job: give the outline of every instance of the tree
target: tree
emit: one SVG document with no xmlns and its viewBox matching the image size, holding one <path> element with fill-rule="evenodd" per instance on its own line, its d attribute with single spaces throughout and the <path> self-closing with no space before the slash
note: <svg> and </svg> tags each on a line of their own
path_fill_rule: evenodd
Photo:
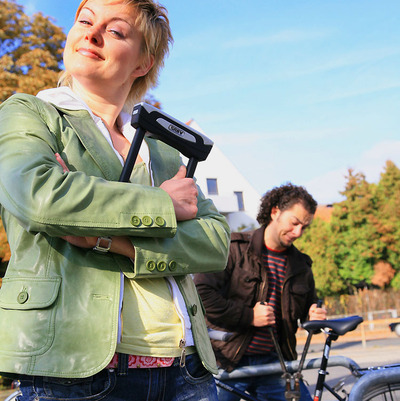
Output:
<svg viewBox="0 0 400 401">
<path fill-rule="evenodd" d="M 297 240 L 296 245 L 301 251 L 307 254 L 312 258 L 313 262 L 312 268 L 318 295 L 323 298 L 323 297 L 344 292 L 346 290 L 346 286 L 339 274 L 339 270 L 335 262 L 335 250 L 336 250 L 334 238 L 331 231 L 331 226 L 329 222 L 325 221 L 320 218 L 316 217 L 313 222 L 306 230 L 301 238 Z"/>
<path fill-rule="evenodd" d="M 335 205 L 330 224 L 316 220 L 305 233 L 302 239 L 297 242 L 300 247 L 314 259 L 313 268 L 317 286 L 322 294 L 342 293 L 346 286 L 350 291 L 355 287 L 373 285 L 386 289 L 389 285 L 400 290 L 400 171 L 393 162 L 387 161 L 384 172 L 382 173 L 378 184 L 369 184 L 362 173 L 355 173 L 349 170 L 344 191 L 345 200 Z"/>
<path fill-rule="evenodd" d="M 390 263 L 381 260 L 376 263 L 374 267 L 374 274 L 372 278 L 371 279 L 371 283 L 376 286 L 382 288 L 384 288 L 388 286 L 393 278 L 394 278 L 395 272 L 393 268 Z"/>
<path fill-rule="evenodd" d="M 9 245 L 7 241 L 7 237 L 3 226 L 1 218 L 0 219 L 0 277 L 2 277 L 3 276 L 6 269 L 6 267 L 11 255 Z"/>
<path fill-rule="evenodd" d="M 37 13 L 30 17 L 25 14 L 22 6 L 16 4 L 15 0 L 0 0 L 0 103 L 13 94 L 19 92 L 35 94 L 40 90 L 56 86 L 62 66 L 62 57 L 65 39 L 65 35 L 60 27 L 54 25 L 51 18 L 45 16 L 41 13 Z"/>
<path fill-rule="evenodd" d="M 376 198 L 377 206 L 375 215 L 373 217 L 372 221 L 376 230 L 379 235 L 381 244 L 381 256 L 382 260 L 388 263 L 394 269 L 396 276 L 391 285 L 395 288 L 400 289 L 400 198 L 400 169 L 390 160 L 386 162 L 384 171 L 381 175 L 380 180 L 376 188 Z"/>
<path fill-rule="evenodd" d="M 374 273 L 374 265 L 380 259 L 381 247 L 379 240 L 379 236 L 373 224 L 372 219 L 376 209 L 376 200 L 374 196 L 376 188 L 375 184 L 368 184 L 363 173 L 355 173 L 350 169 L 348 173 L 345 189 L 342 193 L 347 199 L 335 205 L 332 217 L 332 235 L 334 236 L 336 248 L 335 258 L 335 262 L 338 267 L 340 275 L 350 288 L 363 281 L 369 284 Z"/>
</svg>

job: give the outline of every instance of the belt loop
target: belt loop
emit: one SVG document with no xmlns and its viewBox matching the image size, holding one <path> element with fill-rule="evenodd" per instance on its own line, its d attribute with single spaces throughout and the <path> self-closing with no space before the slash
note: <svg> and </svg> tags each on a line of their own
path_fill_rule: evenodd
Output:
<svg viewBox="0 0 400 401">
<path fill-rule="evenodd" d="M 128 354 L 118 353 L 117 375 L 120 376 L 124 376 L 128 375 L 128 368 L 129 356 Z"/>
</svg>

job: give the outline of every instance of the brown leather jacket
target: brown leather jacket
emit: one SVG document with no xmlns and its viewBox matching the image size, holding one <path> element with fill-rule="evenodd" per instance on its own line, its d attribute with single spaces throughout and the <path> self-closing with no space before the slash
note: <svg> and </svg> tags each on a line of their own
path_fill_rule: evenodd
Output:
<svg viewBox="0 0 400 401">
<path fill-rule="evenodd" d="M 194 279 L 205 308 L 208 328 L 235 333 L 228 341 L 211 340 L 219 366 L 228 371 L 232 371 L 244 354 L 254 332 L 254 328 L 251 324 L 253 319 L 253 308 L 256 303 L 266 299 L 268 285 L 266 272 L 262 264 L 262 253 L 265 226 L 251 232 L 232 233 L 229 257 L 227 267 L 223 272 L 202 274 L 196 274 Z M 298 320 L 304 322 L 307 318 L 310 306 L 317 301 L 314 279 L 311 268 L 312 262 L 310 257 L 302 253 L 292 245 L 288 250 L 287 270 L 282 290 L 281 305 L 282 320 L 278 328 L 279 341 L 285 360 L 293 360 L 297 358 L 295 333 L 298 327 Z"/>
</svg>

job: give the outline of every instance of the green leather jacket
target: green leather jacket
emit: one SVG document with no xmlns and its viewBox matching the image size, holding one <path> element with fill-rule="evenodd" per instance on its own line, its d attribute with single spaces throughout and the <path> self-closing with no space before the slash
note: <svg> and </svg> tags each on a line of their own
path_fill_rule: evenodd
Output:
<svg viewBox="0 0 400 401">
<path fill-rule="evenodd" d="M 191 278 L 191 273 L 223 270 L 226 264 L 229 240 L 229 229 L 225 220 L 217 211 L 212 203 L 199 193 L 197 219 L 177 223 L 171 198 L 157 186 L 175 175 L 181 163 L 178 152 L 157 140 L 145 138 L 150 151 L 155 187 L 117 182 L 122 169 L 120 162 L 86 110 L 72 111 L 59 109 L 35 97 L 27 95 L 15 95 L 0 106 L 0 209 L 12 254 L 0 293 L 0 372 L 19 374 L 66 377 L 86 377 L 94 374 L 107 366 L 117 347 L 121 270 L 126 277 L 137 279 L 173 275 L 184 297 L 190 317 L 195 344 L 206 368 L 216 373 L 216 364 L 204 321 L 204 311 Z M 59 237 L 67 235 L 82 236 L 130 236 L 136 251 L 135 263 L 123 256 L 114 254 L 99 254 L 92 250 L 75 247 Z M 71 171 L 65 174 L 53 154 L 59 153 Z"/>
</svg>

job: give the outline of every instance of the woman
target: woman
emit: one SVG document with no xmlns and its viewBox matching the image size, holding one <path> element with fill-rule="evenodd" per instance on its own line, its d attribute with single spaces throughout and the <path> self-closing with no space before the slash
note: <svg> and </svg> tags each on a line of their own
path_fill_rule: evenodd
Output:
<svg viewBox="0 0 400 401">
<path fill-rule="evenodd" d="M 83 0 L 78 9 L 75 23 L 68 35 L 64 55 L 65 72 L 59 88 L 43 91 L 36 96 L 14 95 L 0 107 L 0 192 L 1 214 L 12 252 L 10 263 L 0 291 L 0 372 L 21 379 L 22 400 L 46 399 L 135 400 L 216 400 L 215 386 L 211 374 L 216 368 L 199 299 L 191 278 L 191 273 L 221 270 L 225 267 L 230 232 L 225 220 L 216 210 L 211 201 L 204 198 L 192 179 L 186 177 L 177 151 L 154 139 L 147 137 L 142 146 L 129 183 L 119 183 L 118 179 L 134 133 L 128 112 L 155 83 L 172 39 L 165 9 L 151 0 Z"/>
</svg>

